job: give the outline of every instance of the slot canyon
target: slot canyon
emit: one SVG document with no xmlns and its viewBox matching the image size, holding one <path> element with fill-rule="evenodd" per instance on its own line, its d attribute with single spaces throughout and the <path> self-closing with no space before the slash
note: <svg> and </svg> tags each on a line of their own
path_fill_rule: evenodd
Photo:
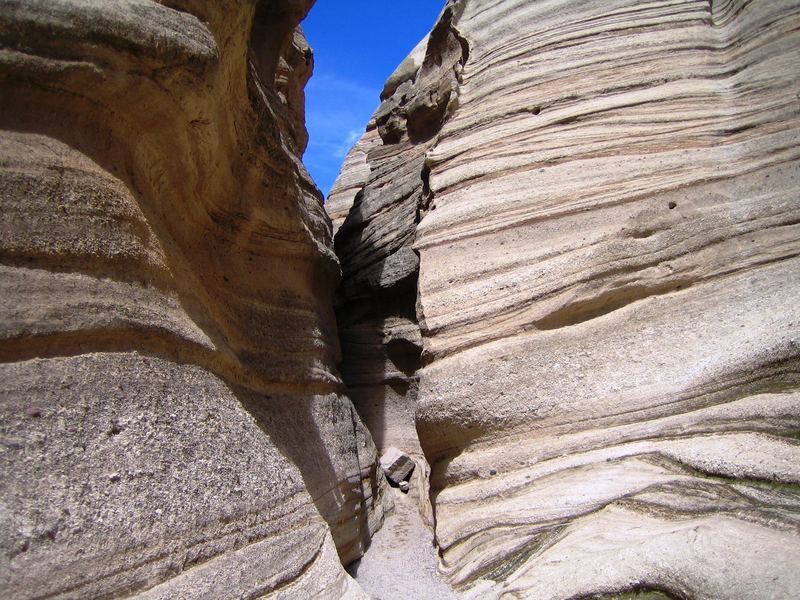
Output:
<svg viewBox="0 0 800 600">
<path fill-rule="evenodd" d="M 314 54 L 301 28 L 314 0 L 0 0 L 0 597 L 12 600 L 138 598 L 145 600 L 254 598 L 628 600 L 792 600 L 800 583 L 800 0 L 445 0 L 429 32 L 390 76 L 326 200 L 302 161 L 308 142 L 304 88 L 313 74 Z M 414 460 L 406 494 L 384 471 L 380 458 L 397 448 Z"/>
</svg>

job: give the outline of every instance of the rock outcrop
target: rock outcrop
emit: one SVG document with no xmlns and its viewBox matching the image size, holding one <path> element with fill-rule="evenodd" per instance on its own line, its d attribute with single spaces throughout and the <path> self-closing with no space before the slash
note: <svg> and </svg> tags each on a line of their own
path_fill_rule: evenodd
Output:
<svg viewBox="0 0 800 600">
<path fill-rule="evenodd" d="M 378 445 L 410 449 L 410 420 L 386 416 L 414 413 L 421 447 L 431 467 L 430 484 L 442 569 L 451 582 L 478 597 L 585 598 L 642 591 L 673 598 L 793 598 L 800 584 L 800 207 L 796 193 L 800 182 L 800 3 L 717 0 L 566 2 L 458 0 L 447 3 L 416 72 L 402 65 L 335 187 L 333 216 L 343 219 L 334 243 L 344 272 L 338 312 L 344 351 L 343 375 Z"/>
<path fill-rule="evenodd" d="M 240 0 L 222 3 L 187 0 L 4 0 L 0 5 L 0 419 L 2 442 L 0 596 L 7 598 L 89 598 L 139 594 L 147 598 L 299 597 L 364 597 L 341 566 L 360 556 L 382 518 L 382 476 L 372 439 L 345 396 L 336 365 L 339 355 L 332 296 L 340 275 L 320 195 L 300 161 L 307 137 L 303 121 L 303 87 L 312 70 L 312 54 L 297 26 L 309 8 L 310 0 Z"/>
<path fill-rule="evenodd" d="M 415 489 L 419 490 L 423 515 L 431 522 L 427 497 L 428 469 L 416 432 L 414 420 L 422 346 L 416 308 L 419 259 L 412 247 L 417 225 L 430 206 L 425 159 L 446 116 L 453 110 L 461 67 L 466 57 L 466 49 L 453 24 L 461 7 L 447 6 L 433 29 L 389 79 L 382 94 L 383 100 L 361 139 L 348 154 L 341 174 L 331 192 L 328 207 L 336 229 L 335 248 L 342 264 L 343 278 L 339 291 L 337 312 L 343 356 L 342 375 L 356 408 L 370 430 L 379 449 L 396 447 L 410 454 L 420 468 L 414 470 Z"/>
</svg>

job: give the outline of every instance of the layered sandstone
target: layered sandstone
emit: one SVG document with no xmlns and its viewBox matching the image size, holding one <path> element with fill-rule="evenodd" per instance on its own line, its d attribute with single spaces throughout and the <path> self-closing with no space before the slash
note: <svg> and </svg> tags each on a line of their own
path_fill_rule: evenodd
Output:
<svg viewBox="0 0 800 600">
<path fill-rule="evenodd" d="M 2 442 L 0 597 L 88 598 L 140 594 L 148 598 L 364 596 L 340 566 L 360 556 L 382 518 L 382 480 L 372 440 L 343 391 L 336 365 L 340 357 L 331 296 L 340 275 L 320 195 L 300 161 L 307 137 L 303 121 L 303 87 L 312 70 L 312 54 L 297 26 L 310 1 L 242 0 L 226 3 L 187 1 L 6 0 L 0 6 L 0 392 Z"/>
<path fill-rule="evenodd" d="M 423 515 L 431 522 L 427 490 L 429 469 L 418 440 L 414 421 L 422 346 L 416 308 L 419 259 L 412 247 L 417 225 L 428 209 L 430 198 L 426 175 L 425 157 L 447 115 L 453 109 L 461 66 L 466 57 L 466 48 L 452 25 L 460 8 L 447 6 L 433 29 L 389 79 L 381 95 L 383 99 L 361 139 L 348 154 L 342 172 L 332 190 L 327 207 L 336 228 L 335 248 L 342 264 L 343 278 L 339 289 L 337 314 L 343 355 L 342 375 L 356 408 L 372 434 L 379 449 L 397 447 L 410 454 L 419 467 L 414 472 L 414 494 L 418 494 Z"/>
<path fill-rule="evenodd" d="M 410 426 L 380 419 L 400 406 L 415 416 L 419 440 L 431 467 L 430 484 L 442 570 L 451 582 L 478 597 L 574 598 L 650 590 L 675 598 L 792 598 L 800 584 L 800 372 L 800 202 L 800 99 L 795 65 L 800 64 L 800 3 L 690 0 L 584 2 L 459 0 L 449 3 L 431 35 L 421 66 L 386 86 L 384 102 L 350 157 L 337 191 L 354 202 L 335 239 L 345 278 L 340 294 L 345 373 L 370 430 L 398 446 Z M 423 348 L 418 369 L 399 377 L 388 345 L 397 331 L 400 338 Z M 392 383 L 410 381 L 395 395 Z"/>
</svg>

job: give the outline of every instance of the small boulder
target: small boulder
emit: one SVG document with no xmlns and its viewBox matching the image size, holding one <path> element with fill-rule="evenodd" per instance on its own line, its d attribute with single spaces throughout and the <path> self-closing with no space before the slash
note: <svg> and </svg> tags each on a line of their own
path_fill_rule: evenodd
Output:
<svg viewBox="0 0 800 600">
<path fill-rule="evenodd" d="M 404 480 L 399 483 L 399 489 L 404 493 L 408 493 L 410 487 L 408 482 Z"/>
<path fill-rule="evenodd" d="M 380 459 L 380 464 L 388 480 L 397 485 L 408 478 L 413 471 L 415 463 L 407 454 L 396 448 L 392 447 L 386 449 Z"/>
</svg>

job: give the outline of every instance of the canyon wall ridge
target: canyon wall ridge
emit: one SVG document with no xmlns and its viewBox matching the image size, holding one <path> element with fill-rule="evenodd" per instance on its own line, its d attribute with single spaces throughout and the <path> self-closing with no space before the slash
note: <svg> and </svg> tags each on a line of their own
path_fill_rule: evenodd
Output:
<svg viewBox="0 0 800 600">
<path fill-rule="evenodd" d="M 448 2 L 436 27 L 390 78 L 367 131 L 352 149 L 328 201 L 344 276 L 338 307 L 346 380 L 354 387 L 353 400 L 376 440 L 395 439 L 411 426 L 386 419 L 387 414 L 413 414 L 420 448 L 430 466 L 430 495 L 442 573 L 459 589 L 476 598 L 594 598 L 641 593 L 660 598 L 793 598 L 800 583 L 800 311 L 800 90 L 795 66 L 800 63 L 800 3 L 738 0 L 590 1 L 456 0 Z"/>
<path fill-rule="evenodd" d="M 123 0 L 4 0 L 0 5 L 0 339 L 2 456 L 0 594 L 3 598 L 243 598 L 367 597 L 341 566 L 359 557 L 384 517 L 383 480 L 372 439 L 354 411 L 338 375 L 339 345 L 331 299 L 340 273 L 321 196 L 300 160 L 306 144 L 303 87 L 312 71 L 313 55 L 297 25 L 312 4 L 306 0 L 237 0 L 230 2 Z"/>
</svg>

